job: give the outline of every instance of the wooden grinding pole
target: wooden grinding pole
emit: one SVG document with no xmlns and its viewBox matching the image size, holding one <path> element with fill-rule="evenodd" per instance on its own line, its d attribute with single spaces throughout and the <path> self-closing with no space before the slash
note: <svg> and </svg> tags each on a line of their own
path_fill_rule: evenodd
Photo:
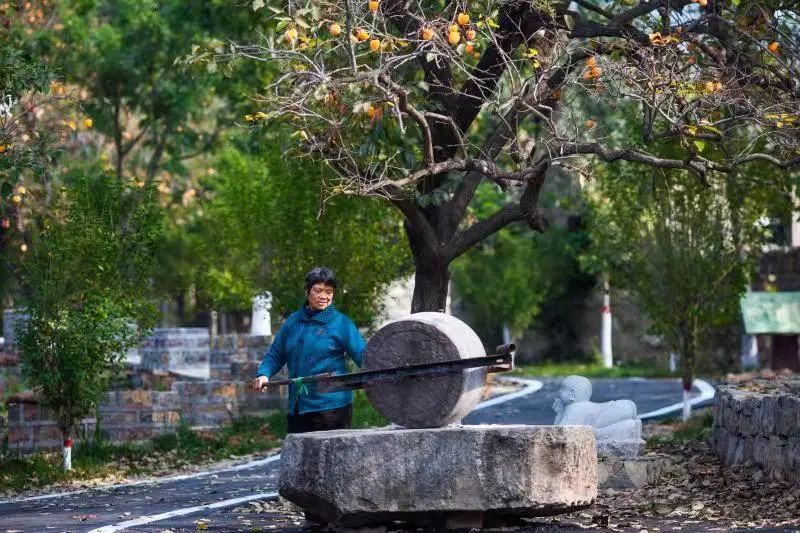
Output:
<svg viewBox="0 0 800 533">
<path fill-rule="evenodd" d="M 383 381 L 364 385 L 366 395 L 374 407 L 391 422 L 409 428 L 442 427 L 459 421 L 469 413 L 479 401 L 486 382 L 487 369 L 483 367 L 463 370 L 450 374 L 411 376 L 390 382 Z M 365 370 L 379 370 L 407 365 L 486 356 L 482 343 L 476 333 L 463 322 L 452 316 L 441 313 L 425 312 L 410 315 L 387 323 L 372 336 L 366 346 L 364 356 Z"/>
</svg>

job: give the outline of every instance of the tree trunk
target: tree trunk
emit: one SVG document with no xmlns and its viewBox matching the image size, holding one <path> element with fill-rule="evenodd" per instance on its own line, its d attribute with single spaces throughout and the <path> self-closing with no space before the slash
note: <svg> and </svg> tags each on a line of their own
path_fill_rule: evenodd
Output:
<svg viewBox="0 0 800 533">
<path fill-rule="evenodd" d="M 416 259 L 416 271 L 411 313 L 431 311 L 445 312 L 449 281 L 449 272 L 448 265 L 442 261 Z"/>
</svg>

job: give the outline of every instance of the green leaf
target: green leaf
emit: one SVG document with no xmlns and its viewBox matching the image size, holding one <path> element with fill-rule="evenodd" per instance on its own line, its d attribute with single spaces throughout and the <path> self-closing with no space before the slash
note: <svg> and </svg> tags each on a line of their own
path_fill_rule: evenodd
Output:
<svg viewBox="0 0 800 533">
<path fill-rule="evenodd" d="M 696 147 L 700 153 L 701 152 L 705 150 L 706 144 L 704 141 L 700 140 L 694 140 L 693 142 Z"/>
</svg>

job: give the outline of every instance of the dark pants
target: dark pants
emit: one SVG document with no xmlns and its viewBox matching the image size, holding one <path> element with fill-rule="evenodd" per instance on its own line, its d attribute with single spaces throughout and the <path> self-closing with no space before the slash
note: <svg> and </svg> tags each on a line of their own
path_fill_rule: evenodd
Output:
<svg viewBox="0 0 800 533">
<path fill-rule="evenodd" d="M 294 414 L 287 417 L 288 421 L 288 433 L 300 433 L 331 430 L 338 429 L 347 429 L 351 428 L 352 418 L 352 404 L 347 406 L 329 410 L 312 412 L 301 414 L 297 413 L 297 407 Z"/>
</svg>

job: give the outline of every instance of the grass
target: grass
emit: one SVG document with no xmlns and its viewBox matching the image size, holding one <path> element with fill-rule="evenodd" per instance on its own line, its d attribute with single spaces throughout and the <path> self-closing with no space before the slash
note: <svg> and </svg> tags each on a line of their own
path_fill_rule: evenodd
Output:
<svg viewBox="0 0 800 533">
<path fill-rule="evenodd" d="M 0 457 L 0 490 L 18 491 L 61 482 L 84 480 L 109 476 L 125 476 L 154 473 L 187 465 L 220 460 L 275 448 L 280 445 L 280 438 L 274 434 L 280 430 L 280 418 L 275 415 L 261 417 L 243 417 L 213 431 L 194 431 L 183 425 L 174 433 L 163 434 L 141 443 L 114 444 L 106 441 L 91 440 L 76 443 L 72 455 L 73 471 L 65 472 L 61 467 L 61 457 L 59 452 L 39 452 L 26 456 L 5 455 Z"/>
<path fill-rule="evenodd" d="M 605 368 L 599 360 L 589 362 L 545 362 L 537 364 L 517 364 L 511 374 L 523 377 L 560 377 L 574 374 L 590 378 L 611 378 L 644 377 L 652 378 L 665 377 L 673 377 L 677 374 L 670 373 L 668 368 L 659 366 L 652 363 L 634 362 L 618 364 L 610 368 Z"/>
<path fill-rule="evenodd" d="M 388 425 L 389 421 L 380 414 L 375 409 L 366 397 L 364 391 L 359 390 L 354 393 L 353 412 L 353 428 L 359 428 L 378 427 Z"/>
<path fill-rule="evenodd" d="M 662 436 L 647 438 L 647 447 L 663 445 L 682 444 L 699 441 L 708 441 L 711 435 L 713 420 L 713 415 L 710 409 L 704 409 L 691 418 L 686 422 L 679 422 L 675 420 L 673 429 L 671 435 L 665 437 Z M 668 424 L 669 420 L 663 422 Z"/>
<path fill-rule="evenodd" d="M 143 443 L 114 444 L 95 440 L 76 444 L 72 455 L 73 469 L 70 473 L 62 470 L 60 452 L 39 452 L 26 456 L 0 455 L 0 491 L 19 491 L 62 482 L 86 480 L 110 476 L 125 476 L 151 474 L 188 465 L 221 460 L 277 448 L 287 433 L 287 420 L 284 412 L 275 412 L 269 415 L 256 417 L 251 416 L 236 418 L 231 424 L 212 430 L 194 431 L 184 425 L 178 427 L 177 432 L 161 434 Z M 362 391 L 356 391 L 353 406 L 353 428 L 362 428 L 387 425 L 388 421 L 375 411 Z"/>
</svg>

